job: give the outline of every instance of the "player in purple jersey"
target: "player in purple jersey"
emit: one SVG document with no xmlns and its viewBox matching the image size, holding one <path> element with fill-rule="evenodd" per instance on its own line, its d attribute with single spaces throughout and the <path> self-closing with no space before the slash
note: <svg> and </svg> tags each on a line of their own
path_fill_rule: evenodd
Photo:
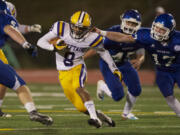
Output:
<svg viewBox="0 0 180 135">
<path fill-rule="evenodd" d="M 180 105 L 179 101 L 175 98 L 173 90 L 174 88 L 175 83 L 177 83 L 180 88 L 180 32 L 175 30 L 176 23 L 175 22 L 174 17 L 170 14 L 166 14 L 166 13 L 160 15 L 156 17 L 152 24 L 152 25 L 151 29 L 142 29 L 138 30 L 137 34 L 133 35 L 133 36 L 115 32 L 110 32 L 102 31 L 96 28 L 96 32 L 100 33 L 102 35 L 107 37 L 112 40 L 119 42 L 138 42 L 143 45 L 143 46 L 148 52 L 151 56 L 154 63 L 156 67 L 156 82 L 167 103 L 170 107 L 176 114 L 179 118 L 180 116 Z"/>
<path fill-rule="evenodd" d="M 13 68 L 10 65 L 6 64 L 1 60 L 0 61 L 0 83 L 2 88 L 8 87 L 14 90 L 18 96 L 20 100 L 29 114 L 30 120 L 39 122 L 46 125 L 51 125 L 53 122 L 52 118 L 48 116 L 38 113 L 34 103 L 29 89 L 23 79 L 19 76 L 17 74 Z M 23 48 L 28 51 L 29 54 L 34 56 L 35 55 L 37 54 L 37 47 L 34 46 L 27 42 L 25 38 L 23 36 L 16 28 L 17 24 L 18 25 L 15 19 L 11 16 L 5 12 L 6 4 L 5 5 L 4 1 L 0 0 L 0 46 L 1 48 L 4 44 L 4 43 L 8 37 L 9 37 L 15 41 L 19 44 L 22 45 Z M 4 114 L 0 109 L 0 116 L 3 116 Z"/>
</svg>

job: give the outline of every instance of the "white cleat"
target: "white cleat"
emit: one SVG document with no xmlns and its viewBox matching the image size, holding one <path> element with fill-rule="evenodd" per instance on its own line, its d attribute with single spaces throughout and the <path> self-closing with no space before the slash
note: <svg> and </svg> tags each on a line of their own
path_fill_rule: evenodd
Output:
<svg viewBox="0 0 180 135">
<path fill-rule="evenodd" d="M 121 116 L 123 120 L 127 120 L 128 119 L 132 120 L 136 120 L 140 119 L 133 114 L 131 113 L 127 114 L 122 114 Z"/>
<path fill-rule="evenodd" d="M 9 114 L 2 112 L 1 108 L 0 110 L 0 117 L 2 117 L 9 118 L 13 116 L 10 114 Z"/>
<path fill-rule="evenodd" d="M 102 100 L 104 99 L 104 94 L 105 94 L 103 90 L 101 89 L 101 85 L 105 83 L 104 82 L 103 80 L 99 80 L 97 83 L 97 94 L 96 92 L 97 96 L 97 99 Z"/>
</svg>

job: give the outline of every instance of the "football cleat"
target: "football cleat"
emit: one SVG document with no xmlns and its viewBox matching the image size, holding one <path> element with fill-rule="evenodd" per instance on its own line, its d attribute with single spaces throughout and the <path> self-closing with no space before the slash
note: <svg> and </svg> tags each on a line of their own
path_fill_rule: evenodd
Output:
<svg viewBox="0 0 180 135">
<path fill-rule="evenodd" d="M 46 115 L 44 115 L 40 113 L 39 114 L 36 110 L 31 112 L 30 113 L 30 120 L 42 123 L 43 124 L 48 126 L 53 124 L 53 119 L 50 117 Z"/>
<path fill-rule="evenodd" d="M 88 122 L 88 124 L 97 128 L 103 127 L 102 126 L 102 122 L 98 119 L 89 119 Z"/>
<path fill-rule="evenodd" d="M 101 88 L 101 85 L 105 83 L 104 82 L 103 80 L 99 80 L 97 83 L 97 91 L 96 95 L 97 93 L 97 97 L 99 100 L 103 100 L 104 98 L 105 93 L 104 92 Z"/>
<path fill-rule="evenodd" d="M 0 117 L 3 117 L 8 118 L 13 116 L 10 114 L 9 114 L 2 112 L 1 108 L 0 110 Z"/>
<path fill-rule="evenodd" d="M 136 120 L 140 119 L 133 114 L 131 113 L 127 114 L 122 114 L 121 116 L 123 120 L 127 120 L 128 119 L 132 120 Z"/>
<path fill-rule="evenodd" d="M 107 124 L 109 125 L 107 126 L 114 127 L 115 127 L 115 122 L 109 117 L 99 110 L 96 111 L 96 112 L 99 119 L 103 122 Z"/>
</svg>

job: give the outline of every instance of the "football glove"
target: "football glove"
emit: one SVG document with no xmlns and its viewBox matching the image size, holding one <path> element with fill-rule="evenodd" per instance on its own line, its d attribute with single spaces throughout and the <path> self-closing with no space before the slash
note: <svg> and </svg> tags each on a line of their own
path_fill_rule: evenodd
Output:
<svg viewBox="0 0 180 135">
<path fill-rule="evenodd" d="M 114 75 L 118 77 L 121 82 L 122 82 L 122 73 L 118 70 L 116 69 L 113 73 Z"/>
<path fill-rule="evenodd" d="M 22 45 L 23 47 L 27 52 L 27 53 L 33 57 L 37 57 L 38 53 L 37 47 L 27 42 L 26 42 Z"/>
<path fill-rule="evenodd" d="M 41 25 L 37 24 L 36 24 L 29 26 L 28 29 L 29 32 L 36 32 L 41 33 Z"/>
</svg>

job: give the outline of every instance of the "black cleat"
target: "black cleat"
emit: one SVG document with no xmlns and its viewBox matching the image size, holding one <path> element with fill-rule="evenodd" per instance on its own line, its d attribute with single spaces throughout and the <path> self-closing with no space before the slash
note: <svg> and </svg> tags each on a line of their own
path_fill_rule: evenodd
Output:
<svg viewBox="0 0 180 135">
<path fill-rule="evenodd" d="M 100 128 L 102 126 L 102 122 L 100 120 L 94 119 L 89 119 L 88 122 L 89 125 L 94 126 L 97 128 Z"/>
<path fill-rule="evenodd" d="M 96 111 L 96 112 L 99 119 L 103 122 L 108 124 L 108 126 L 113 127 L 115 127 L 115 122 L 109 117 L 99 110 Z"/>
<path fill-rule="evenodd" d="M 39 122 L 43 124 L 48 126 L 53 124 L 53 119 L 50 117 L 46 115 L 39 113 L 35 110 L 35 111 L 30 112 L 30 120 Z"/>
<path fill-rule="evenodd" d="M 13 116 L 10 114 L 9 114 L 2 112 L 1 108 L 0 110 L 0 117 L 5 117 L 8 118 Z"/>
</svg>

